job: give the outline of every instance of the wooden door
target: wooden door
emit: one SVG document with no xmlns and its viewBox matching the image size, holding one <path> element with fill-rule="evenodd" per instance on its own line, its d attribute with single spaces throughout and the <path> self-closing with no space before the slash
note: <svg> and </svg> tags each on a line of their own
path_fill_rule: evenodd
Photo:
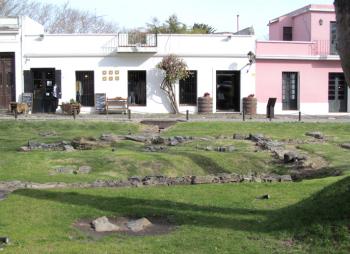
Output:
<svg viewBox="0 0 350 254">
<path fill-rule="evenodd" d="M 14 68 L 14 57 L 8 56 L 0 56 L 0 109 L 8 109 L 9 104 L 11 101 L 15 101 L 15 82 L 14 73 L 15 75 Z"/>
</svg>

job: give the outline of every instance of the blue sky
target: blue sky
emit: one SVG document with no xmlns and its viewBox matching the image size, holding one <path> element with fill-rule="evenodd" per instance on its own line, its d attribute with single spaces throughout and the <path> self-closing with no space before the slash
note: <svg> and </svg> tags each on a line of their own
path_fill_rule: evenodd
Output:
<svg viewBox="0 0 350 254">
<path fill-rule="evenodd" d="M 145 23 L 152 21 L 152 17 L 156 17 L 160 20 L 163 21 L 172 14 L 176 14 L 184 24 L 191 25 L 195 22 L 208 24 L 220 31 L 236 31 L 236 15 L 240 14 L 240 28 L 244 28 L 253 25 L 255 29 L 257 36 L 262 39 L 267 37 L 268 32 L 267 25 L 268 21 L 282 15 L 309 4 L 332 4 L 334 0 L 245 0 L 241 1 L 229 0 L 175 0 L 171 1 L 161 0 L 133 0 L 129 1 L 111 0 L 69 0 L 70 6 L 79 9 L 88 10 L 94 13 L 98 16 L 102 16 L 108 20 L 112 20 L 116 22 L 120 28 L 136 28 L 145 26 Z M 36 0 L 47 3 L 62 4 L 68 0 Z"/>
</svg>

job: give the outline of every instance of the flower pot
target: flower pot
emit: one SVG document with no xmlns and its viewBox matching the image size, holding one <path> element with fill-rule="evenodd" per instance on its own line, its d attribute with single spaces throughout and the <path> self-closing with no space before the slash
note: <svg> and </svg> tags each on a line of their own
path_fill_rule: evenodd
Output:
<svg viewBox="0 0 350 254">
<path fill-rule="evenodd" d="M 256 115 L 257 109 L 257 99 L 254 97 L 246 97 L 244 98 L 243 99 L 243 112 L 244 110 L 245 114 L 249 114 L 251 116 Z"/>
<path fill-rule="evenodd" d="M 213 111 L 213 105 L 212 98 L 208 96 L 204 96 L 206 97 L 199 97 L 198 100 L 198 113 L 212 113 Z"/>
</svg>

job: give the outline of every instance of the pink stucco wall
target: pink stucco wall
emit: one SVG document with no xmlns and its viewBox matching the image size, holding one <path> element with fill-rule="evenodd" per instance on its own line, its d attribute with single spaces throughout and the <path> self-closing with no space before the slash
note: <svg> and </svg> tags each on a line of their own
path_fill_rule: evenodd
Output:
<svg viewBox="0 0 350 254">
<path fill-rule="evenodd" d="M 330 23 L 335 21 L 336 19 L 335 13 L 314 12 L 313 11 L 311 19 L 312 25 L 311 36 L 311 40 L 318 41 L 324 40 L 325 41 L 329 41 L 330 39 Z M 320 25 L 319 21 L 322 19 L 324 24 Z"/>
<path fill-rule="evenodd" d="M 340 65 L 340 61 L 323 61 L 317 60 L 313 61 L 291 60 L 259 60 L 258 58 L 256 69 L 256 96 L 259 102 L 266 103 L 269 97 L 277 97 L 278 102 L 282 102 L 282 72 L 298 72 L 300 83 L 299 99 L 301 103 L 328 103 L 328 76 L 330 72 L 342 72 L 342 69 Z"/>
<path fill-rule="evenodd" d="M 289 56 L 304 56 L 317 55 L 317 53 L 315 49 L 316 44 L 312 42 L 297 42 L 277 41 L 257 41 L 257 45 L 256 54 L 259 56 L 272 56 L 277 55 L 282 56 L 280 55 Z"/>
<path fill-rule="evenodd" d="M 293 22 L 292 18 L 291 18 L 287 16 L 284 17 L 280 17 L 278 22 L 271 23 L 269 26 L 269 40 L 283 40 L 283 27 L 291 27 L 293 26 Z"/>
<path fill-rule="evenodd" d="M 308 12 L 297 16 L 293 18 L 293 40 L 296 41 L 310 41 L 311 39 L 311 32 L 312 28 L 311 21 L 311 13 Z"/>
<path fill-rule="evenodd" d="M 289 26 L 293 27 L 293 41 L 303 41 L 326 40 L 330 40 L 330 22 L 335 20 L 334 5 L 310 5 L 285 15 L 278 18 L 273 22 L 269 26 L 269 40 L 283 40 L 283 27 Z M 318 24 L 321 18 L 323 21 L 323 25 Z"/>
</svg>

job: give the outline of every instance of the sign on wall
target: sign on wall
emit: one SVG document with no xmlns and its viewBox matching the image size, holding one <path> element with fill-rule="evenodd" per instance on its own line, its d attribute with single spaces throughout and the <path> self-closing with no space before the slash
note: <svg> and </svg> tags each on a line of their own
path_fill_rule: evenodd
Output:
<svg viewBox="0 0 350 254">
<path fill-rule="evenodd" d="M 119 70 L 103 70 L 102 73 L 102 81 L 119 81 Z"/>
</svg>

